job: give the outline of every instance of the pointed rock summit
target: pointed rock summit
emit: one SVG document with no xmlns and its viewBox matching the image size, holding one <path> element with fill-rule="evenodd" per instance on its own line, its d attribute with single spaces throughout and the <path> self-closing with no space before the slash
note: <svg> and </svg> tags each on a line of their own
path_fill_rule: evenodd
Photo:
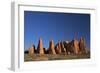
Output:
<svg viewBox="0 0 100 73">
<path fill-rule="evenodd" d="M 49 53 L 52 54 L 56 54 L 54 47 L 54 43 L 52 39 L 49 44 Z"/>
<path fill-rule="evenodd" d="M 42 38 L 40 38 L 39 41 L 37 49 L 37 52 L 42 55 L 43 53 L 44 55 L 44 51 L 42 42 Z"/>
<path fill-rule="evenodd" d="M 33 46 L 26 51 L 25 52 L 30 54 L 30 55 L 34 54 L 38 54 L 42 55 L 47 54 L 54 54 L 52 55 L 59 54 L 63 54 L 64 55 L 69 54 L 67 55 L 74 54 L 85 54 L 89 52 L 90 52 L 90 51 L 86 49 L 86 47 L 85 38 L 83 37 L 81 37 L 79 41 L 75 38 L 71 41 L 60 41 L 57 43 L 55 44 L 57 45 L 54 45 L 54 41 L 52 40 L 50 40 L 49 44 L 49 48 L 47 48 L 43 47 L 42 38 L 40 38 L 38 44 L 37 48 L 36 49 L 34 45 L 31 45 Z"/>
</svg>

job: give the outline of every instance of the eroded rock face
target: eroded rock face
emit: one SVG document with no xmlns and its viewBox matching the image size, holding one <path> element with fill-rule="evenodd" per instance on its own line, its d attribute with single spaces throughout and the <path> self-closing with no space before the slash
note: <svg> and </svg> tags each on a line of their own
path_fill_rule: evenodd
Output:
<svg viewBox="0 0 100 73">
<path fill-rule="evenodd" d="M 60 42 L 58 42 L 55 47 L 55 50 L 57 54 L 61 54 L 61 47 Z"/>
<path fill-rule="evenodd" d="M 52 39 L 49 44 L 49 54 L 56 54 L 54 47 L 54 43 Z"/>
<path fill-rule="evenodd" d="M 67 55 L 68 54 L 69 55 L 70 54 L 74 54 L 74 48 L 73 50 L 74 45 L 72 44 L 74 44 L 74 40 L 70 41 L 64 41 L 63 44 Z"/>
<path fill-rule="evenodd" d="M 44 55 L 44 51 L 42 42 L 42 38 L 40 38 L 39 41 L 37 49 L 37 52 L 42 55 L 43 53 Z"/>
<path fill-rule="evenodd" d="M 66 49 L 63 42 L 58 42 L 55 47 L 55 50 L 57 54 L 65 54 L 66 53 Z"/>
<path fill-rule="evenodd" d="M 65 48 L 63 42 L 60 43 L 61 47 L 61 52 L 65 54 L 66 53 L 66 49 Z"/>
<path fill-rule="evenodd" d="M 86 53 L 86 44 L 85 46 L 86 42 L 85 44 L 85 38 L 83 37 L 81 37 L 79 42 L 79 46 L 81 53 Z"/>
<path fill-rule="evenodd" d="M 55 47 L 55 50 L 56 54 L 59 54 L 59 49 L 57 44 Z"/>
<path fill-rule="evenodd" d="M 79 50 L 80 52 L 79 47 L 79 43 L 75 38 L 73 44 L 73 49 L 75 54 L 79 54 Z"/>
<path fill-rule="evenodd" d="M 33 44 L 32 47 L 28 49 L 28 51 L 29 55 L 33 55 L 34 54 L 35 46 Z"/>
</svg>

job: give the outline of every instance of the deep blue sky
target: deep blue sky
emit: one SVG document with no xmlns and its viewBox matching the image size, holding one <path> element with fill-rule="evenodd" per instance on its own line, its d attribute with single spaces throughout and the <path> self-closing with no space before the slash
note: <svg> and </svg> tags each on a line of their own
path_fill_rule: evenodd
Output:
<svg viewBox="0 0 100 73">
<path fill-rule="evenodd" d="M 63 41 L 67 41 L 65 40 L 71 41 L 74 37 L 76 33 L 77 35 L 77 39 L 79 40 L 81 36 L 84 36 L 86 40 L 86 45 L 89 49 L 90 47 L 90 14 L 82 14 L 76 13 L 78 14 L 74 13 L 64 13 L 48 12 L 44 12 L 24 11 L 24 46 L 25 50 L 32 46 L 32 44 L 36 45 L 34 46 L 37 47 L 40 36 L 41 37 L 43 41 L 43 47 L 47 48 L 49 47 L 49 43 L 50 39 L 53 39 L 54 40 L 54 44 L 55 44 L 59 41 L 61 40 Z"/>
</svg>

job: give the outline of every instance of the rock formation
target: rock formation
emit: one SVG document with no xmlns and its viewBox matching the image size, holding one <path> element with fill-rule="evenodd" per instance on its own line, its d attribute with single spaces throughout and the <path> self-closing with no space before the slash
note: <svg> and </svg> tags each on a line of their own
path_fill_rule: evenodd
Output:
<svg viewBox="0 0 100 73">
<path fill-rule="evenodd" d="M 79 50 L 80 52 L 79 47 L 79 42 L 75 39 L 74 38 L 73 46 L 73 50 L 75 54 L 79 54 Z"/>
<path fill-rule="evenodd" d="M 84 37 L 81 37 L 79 42 L 79 46 L 81 53 L 86 53 L 86 50 L 85 39 Z"/>
<path fill-rule="evenodd" d="M 57 54 L 65 54 L 66 53 L 66 49 L 63 42 L 58 42 L 55 47 L 55 50 Z"/>
<path fill-rule="evenodd" d="M 49 54 L 54 54 L 55 56 L 56 53 L 54 47 L 54 43 L 52 39 L 49 44 Z"/>
<path fill-rule="evenodd" d="M 28 51 L 29 55 L 33 55 L 35 50 L 35 46 L 33 44 L 32 47 L 28 49 Z"/>
<path fill-rule="evenodd" d="M 66 50 L 64 46 L 63 42 L 60 43 L 61 47 L 61 53 L 66 54 Z"/>
<path fill-rule="evenodd" d="M 59 41 L 58 46 L 58 51 L 60 55 L 61 53 L 61 46 Z"/>
<path fill-rule="evenodd" d="M 61 47 L 60 42 L 58 42 L 55 47 L 55 50 L 57 54 L 61 54 Z"/>
<path fill-rule="evenodd" d="M 37 49 L 36 49 L 34 45 L 33 44 L 31 48 L 30 48 L 26 51 L 25 52 L 25 53 L 29 53 L 30 55 L 35 54 L 41 54 L 39 55 L 48 54 L 54 54 L 52 55 L 59 54 L 69 54 L 67 55 L 74 54 L 84 54 L 88 52 L 89 52 L 91 51 L 87 51 L 86 47 L 85 38 L 83 37 L 82 36 L 78 42 L 78 40 L 74 38 L 74 40 L 70 41 L 64 41 L 58 42 L 55 46 L 53 41 L 52 39 L 49 43 L 49 48 L 43 48 L 42 39 L 41 37 L 39 40 L 39 41 Z"/>
<path fill-rule="evenodd" d="M 59 49 L 57 44 L 55 47 L 55 50 L 56 54 L 59 54 Z"/>
<path fill-rule="evenodd" d="M 37 52 L 41 55 L 45 54 L 44 53 L 43 45 L 42 42 L 42 38 L 40 38 L 39 41 L 37 49 Z"/>
<path fill-rule="evenodd" d="M 74 52 L 73 48 L 73 44 L 74 40 L 70 41 L 71 42 L 67 41 L 64 41 L 63 43 L 66 50 L 66 52 L 69 56 L 69 54 L 73 54 Z"/>
</svg>

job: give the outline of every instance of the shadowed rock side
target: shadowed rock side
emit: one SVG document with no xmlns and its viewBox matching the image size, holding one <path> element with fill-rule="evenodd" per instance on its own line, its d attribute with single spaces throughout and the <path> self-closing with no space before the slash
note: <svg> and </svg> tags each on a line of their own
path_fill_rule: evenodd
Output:
<svg viewBox="0 0 100 73">
<path fill-rule="evenodd" d="M 61 53 L 66 54 L 66 48 L 64 46 L 63 42 L 60 43 L 61 47 Z"/>
<path fill-rule="evenodd" d="M 61 54 L 61 47 L 60 42 L 58 42 L 55 47 L 55 50 L 57 54 Z"/>
<path fill-rule="evenodd" d="M 60 42 L 56 44 L 55 49 L 56 53 L 59 54 L 66 54 L 66 48 L 64 46 L 63 42 Z"/>
</svg>

